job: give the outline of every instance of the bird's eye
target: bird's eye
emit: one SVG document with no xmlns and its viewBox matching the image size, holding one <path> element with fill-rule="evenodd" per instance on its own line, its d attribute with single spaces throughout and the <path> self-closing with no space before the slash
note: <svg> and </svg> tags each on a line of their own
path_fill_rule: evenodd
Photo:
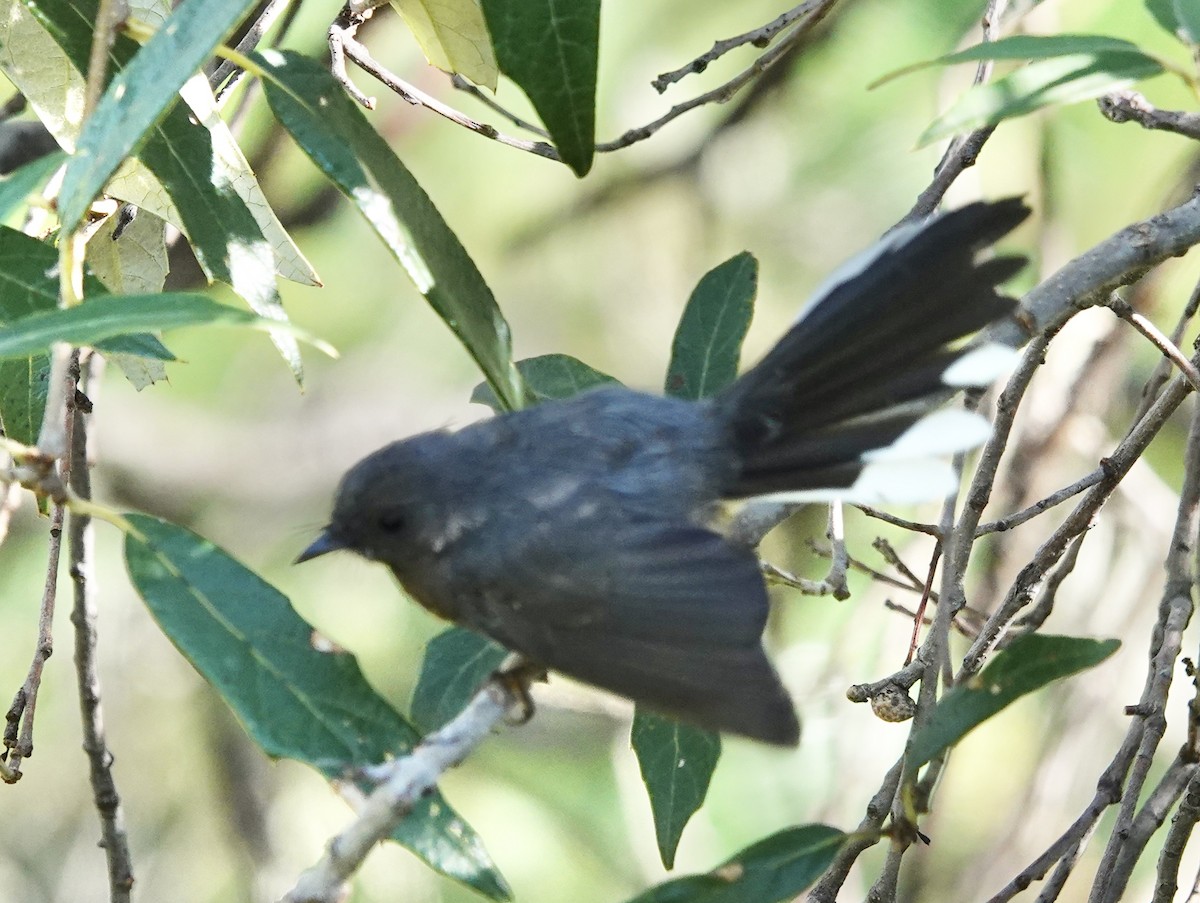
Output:
<svg viewBox="0 0 1200 903">
<path fill-rule="evenodd" d="M 405 523 L 405 519 L 402 513 L 395 510 L 383 512 L 379 517 L 378 523 L 380 528 L 384 531 L 390 533 L 396 533 L 403 529 Z"/>
</svg>

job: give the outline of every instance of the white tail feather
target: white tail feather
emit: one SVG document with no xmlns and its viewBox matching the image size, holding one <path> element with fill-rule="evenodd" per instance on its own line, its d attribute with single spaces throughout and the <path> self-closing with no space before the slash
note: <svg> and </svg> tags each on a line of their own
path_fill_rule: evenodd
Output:
<svg viewBox="0 0 1200 903">
<path fill-rule="evenodd" d="M 998 343 L 988 342 L 968 351 L 954 361 L 943 373 L 941 379 L 946 386 L 957 388 L 981 388 L 989 385 L 997 379 L 1008 374 L 1013 367 L 1020 354 L 1018 350 Z"/>
<path fill-rule="evenodd" d="M 866 452 L 862 456 L 862 461 L 870 463 L 919 459 L 934 456 L 955 454 L 981 445 L 991 435 L 991 424 L 979 414 L 952 408 L 936 411 L 918 420 L 888 446 Z"/>
</svg>

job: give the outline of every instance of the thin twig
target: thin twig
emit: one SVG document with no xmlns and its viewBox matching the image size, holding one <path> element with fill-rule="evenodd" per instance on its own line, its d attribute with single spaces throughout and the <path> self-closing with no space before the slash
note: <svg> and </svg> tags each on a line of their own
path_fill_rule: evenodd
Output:
<svg viewBox="0 0 1200 903">
<path fill-rule="evenodd" d="M 1200 114 L 1162 109 L 1157 108 L 1138 92 L 1130 90 L 1119 90 L 1100 97 L 1097 102 L 1102 115 L 1114 123 L 1135 122 L 1147 129 L 1167 131 L 1200 141 Z"/>
<path fill-rule="evenodd" d="M 951 186 L 963 171 L 975 165 L 984 145 L 994 132 L 995 126 L 986 126 L 952 139 L 936 168 L 931 183 L 921 192 L 913 206 L 897 225 L 923 220 L 935 211 Z M 1003 17 L 1009 0 L 989 0 L 981 20 L 982 42 L 994 41 L 998 35 L 1000 21 Z M 991 60 L 979 61 L 973 81 L 973 85 L 979 85 L 990 77 L 994 64 Z"/>
<path fill-rule="evenodd" d="M 1040 591 L 1038 599 L 1029 613 L 1016 621 L 1016 625 L 1029 633 L 1041 627 L 1053 611 L 1058 592 L 1068 576 L 1074 571 L 1082 545 L 1088 534 L 1084 532 L 1075 537 L 1071 542 L 1066 553 L 1048 574 Z"/>
<path fill-rule="evenodd" d="M 454 719 L 424 739 L 407 755 L 388 764 L 386 778 L 367 798 L 353 823 L 330 841 L 324 858 L 300 875 L 295 887 L 283 898 L 283 903 L 331 903 L 344 898 L 344 883 L 359 867 L 372 848 L 391 833 L 422 797 L 435 787 L 443 772 L 464 760 L 490 733 L 505 715 L 523 702 L 521 689 L 505 677 L 495 677 L 486 684 Z"/>
<path fill-rule="evenodd" d="M 1169 360 L 1164 357 L 1158 362 L 1143 388 L 1141 400 L 1133 419 L 1140 419 L 1149 408 L 1169 378 L 1173 369 Z M 1193 287 L 1188 299 L 1171 333 L 1171 342 L 1176 346 L 1180 345 L 1190 322 L 1200 311 L 1200 279 Z"/>
<path fill-rule="evenodd" d="M 1152 267 L 1170 258 L 1179 256 L 1200 241 L 1200 191 L 1187 201 L 1162 213 L 1128 225 L 1067 263 L 1025 295 L 1016 320 L 1001 321 L 983 330 L 982 338 L 1014 346 L 1019 345 L 1026 337 L 1057 329 L 1078 312 L 1103 301 L 1115 289 L 1134 282 Z"/>
<path fill-rule="evenodd" d="M 87 757 L 94 802 L 101 824 L 101 846 L 105 851 L 108 866 L 110 899 L 114 903 L 128 903 L 134 882 L 132 861 L 124 825 L 124 817 L 112 767 L 113 757 L 107 745 L 96 656 L 97 636 L 96 627 L 97 613 L 92 575 L 94 552 L 94 534 L 91 517 L 72 509 L 69 525 L 69 548 L 70 574 L 74 587 L 74 604 L 70 618 L 75 630 L 75 665 L 81 713 L 84 752 Z M 86 501 L 91 498 L 88 444 L 91 403 L 72 405 L 74 424 L 72 436 L 70 485 L 76 497 Z M 92 354 L 81 382 L 81 393 L 94 392 L 98 385 L 99 356 Z M 82 394 L 78 398 L 82 403 L 86 397 Z"/>
<path fill-rule="evenodd" d="M 1177 377 L 1143 419 L 1135 425 L 1104 463 L 1106 478 L 1088 491 L 1070 514 L 1039 547 L 1032 559 L 1022 568 L 1003 601 L 981 630 L 980 635 L 963 659 L 960 679 L 977 673 L 992 645 L 1011 619 L 1031 601 L 1031 594 L 1042 581 L 1045 574 L 1066 551 L 1072 539 L 1086 530 L 1101 507 L 1105 504 L 1120 482 L 1192 389 L 1183 377 Z"/>
<path fill-rule="evenodd" d="M 848 841 L 843 845 L 832 863 L 811 890 L 807 898 L 808 903 L 834 903 L 851 869 L 861 854 L 876 844 L 881 836 L 880 832 L 890 810 L 892 801 L 895 797 L 900 783 L 903 762 L 897 762 L 886 774 L 878 790 L 868 803 L 864 816 Z"/>
<path fill-rule="evenodd" d="M 650 83 L 660 95 L 672 84 L 677 83 L 690 74 L 698 74 L 704 72 L 710 64 L 732 50 L 750 44 L 760 49 L 766 48 L 778 34 L 798 19 L 809 14 L 813 8 L 819 5 L 817 0 L 809 0 L 784 13 L 765 25 L 728 39 L 715 41 L 711 49 L 682 67 L 667 73 L 661 74 Z"/>
<path fill-rule="evenodd" d="M 1117 294 L 1113 293 L 1104 305 L 1112 310 L 1118 317 L 1131 325 L 1154 345 L 1188 380 L 1196 391 L 1200 391 L 1200 372 L 1172 340 L 1166 336 L 1150 321 L 1133 309 L 1131 305 Z"/>
<path fill-rule="evenodd" d="M 493 126 L 478 121 L 421 91 L 388 70 L 372 58 L 369 52 L 354 36 L 358 28 L 373 12 L 374 2 L 370 10 L 356 11 L 348 4 L 331 25 L 328 34 L 331 57 L 330 69 L 334 77 L 355 100 L 368 109 L 373 109 L 375 101 L 355 86 L 346 72 L 345 60 L 349 59 L 374 77 L 408 103 L 426 108 L 471 131 L 510 147 L 560 162 L 561 158 L 553 146 L 543 141 L 531 142 L 504 134 Z M 614 140 L 595 144 L 595 151 L 599 153 L 613 152 L 647 139 L 676 118 L 700 106 L 727 102 L 741 90 L 783 59 L 788 57 L 793 46 L 810 32 L 832 9 L 838 0 L 811 0 L 802 21 L 795 22 L 783 38 L 740 73 L 716 88 L 674 106 L 659 118 L 643 126 L 628 130 Z M 538 134 L 543 133 L 493 101 L 485 100 L 489 107 L 521 128 L 528 128 Z"/>
<path fill-rule="evenodd" d="M 499 103 L 487 93 L 480 89 L 464 77 L 456 73 L 451 73 L 451 83 L 454 88 L 473 97 L 491 110 L 507 119 L 516 127 L 548 140 L 550 136 L 546 130 L 514 113 Z"/>
<path fill-rule="evenodd" d="M 1182 633 L 1192 617 L 1195 605 L 1196 563 L 1194 557 L 1200 529 L 1200 405 L 1196 405 L 1190 426 L 1186 451 L 1184 477 L 1174 526 L 1166 558 L 1166 577 L 1158 618 L 1152 638 L 1144 688 L 1127 735 L 1139 739 L 1138 750 L 1125 785 L 1118 816 L 1099 866 L 1090 899 L 1092 903 L 1114 903 L 1122 897 L 1141 850 L 1137 843 L 1141 836 L 1135 812 L 1156 751 L 1166 729 L 1166 704 L 1182 645 Z M 1185 395 L 1189 385 L 1177 376 L 1160 397 L 1160 404 L 1174 393 Z"/>
<path fill-rule="evenodd" d="M 66 508 L 64 497 L 54 498 L 51 504 L 47 570 L 39 613 L 37 642 L 29 670 L 6 715 L 4 742 L 8 773 L 5 779 L 14 781 L 20 778 L 22 761 L 32 754 L 34 746 L 34 727 L 38 697 L 44 665 L 53 652 L 53 619 L 56 603 L 59 565 Z M 61 387 L 52 383 L 47 396 L 64 398 L 65 424 L 55 429 L 67 443 L 71 442 L 74 423 L 74 399 L 77 388 L 79 351 L 68 351 L 66 371 Z M 51 460 L 39 462 L 48 469 L 44 476 L 49 481 L 60 484 L 69 478 L 71 463 L 70 458 L 63 458 L 56 473 Z"/>
<path fill-rule="evenodd" d="M 1168 830 L 1158 862 L 1156 887 L 1152 903 L 1170 903 L 1175 899 L 1178 888 L 1178 876 L 1184 850 L 1200 819 L 1200 775 L 1193 771 L 1189 784 Z"/>
<path fill-rule="evenodd" d="M 868 516 L 907 530 L 932 536 L 936 538 L 941 538 L 937 526 L 905 519 L 867 505 L 857 504 L 853 506 Z"/>
<path fill-rule="evenodd" d="M 22 761 L 32 754 L 37 701 L 45 662 L 53 654 L 53 621 L 57 591 L 57 576 L 61 551 L 61 541 L 65 510 L 64 506 L 55 504 L 52 508 L 50 517 L 47 572 L 39 612 L 37 636 L 33 657 L 24 682 L 17 692 L 7 713 L 3 742 L 5 748 L 3 756 L 7 764 L 6 782 L 14 782 L 20 778 Z"/>
<path fill-rule="evenodd" d="M 258 16 L 245 31 L 235 48 L 239 54 L 245 55 L 255 50 L 268 32 L 280 17 L 292 4 L 291 0 L 270 0 L 263 7 Z M 231 60 L 223 59 L 208 77 L 209 86 L 214 91 L 217 101 L 234 89 L 244 74 L 244 70 Z M 229 78 L 228 84 L 222 85 Z M 298 0 L 294 6 L 299 6 Z"/>
<path fill-rule="evenodd" d="M 396 76 L 376 61 L 370 54 L 366 47 L 351 36 L 352 32 L 348 30 L 341 35 L 342 48 L 346 57 L 373 76 L 407 102 L 414 105 L 423 106 L 457 124 L 502 144 L 540 156 L 556 160 L 561 159 L 554 147 L 545 142 L 532 142 L 510 136 L 500 132 L 492 126 L 477 121 L 436 99 Z M 360 95 L 356 98 L 368 108 L 373 107 L 373 101 Z"/>
<path fill-rule="evenodd" d="M 117 34 L 130 13 L 128 0 L 99 0 L 88 61 L 82 119 L 86 119 L 94 109 L 105 89 L 108 64 L 110 51 L 116 39 Z"/>
<path fill-rule="evenodd" d="M 998 532 L 1003 532 L 1025 523 L 1055 506 L 1101 482 L 1105 476 L 1104 468 L 1097 468 L 1073 483 L 1054 492 L 1026 508 L 1005 517 L 978 526 L 975 533 L 976 537 Z"/>
<path fill-rule="evenodd" d="M 1180 751 L 1152 790 L 1132 821 L 1128 833 L 1122 836 L 1121 843 L 1116 855 L 1113 873 L 1128 877 L 1144 852 L 1151 837 L 1163 824 L 1169 811 L 1182 796 L 1196 772 L 1196 763 L 1184 761 L 1184 752 Z M 1108 899 L 1119 899 L 1123 896 L 1124 882 L 1120 892 L 1109 894 Z"/>
<path fill-rule="evenodd" d="M 628 130 L 615 140 L 596 144 L 596 152 L 610 152 L 627 147 L 650 137 L 668 123 L 693 109 L 712 103 L 725 103 L 733 97 L 743 88 L 782 59 L 786 58 L 793 44 L 801 39 L 831 11 L 837 0 L 816 0 L 804 20 L 798 23 L 773 47 L 767 50 L 746 69 L 724 84 L 710 91 L 674 106 L 664 115 L 642 127 Z"/>
</svg>

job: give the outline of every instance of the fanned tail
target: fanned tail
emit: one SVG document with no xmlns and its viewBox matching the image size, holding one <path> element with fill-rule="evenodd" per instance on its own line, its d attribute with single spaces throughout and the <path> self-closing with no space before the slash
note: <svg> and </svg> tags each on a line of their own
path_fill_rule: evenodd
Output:
<svg viewBox="0 0 1200 903">
<path fill-rule="evenodd" d="M 949 345 L 1012 312 L 1016 303 L 995 288 L 1026 265 L 1024 257 L 976 257 L 1022 222 L 1031 212 L 1019 197 L 994 202 L 977 202 L 918 225 L 901 227 L 835 273 L 794 326 L 762 360 L 715 399 L 729 428 L 741 461 L 740 473 L 726 495 L 736 497 L 783 494 L 801 500 L 844 499 L 869 503 L 918 501 L 947 495 L 954 487 L 954 473 L 942 456 L 979 445 L 987 436 L 986 420 L 961 411 L 931 411 L 952 388 L 989 385 L 1009 365 L 1014 351 L 993 344 L 962 350 Z"/>
</svg>

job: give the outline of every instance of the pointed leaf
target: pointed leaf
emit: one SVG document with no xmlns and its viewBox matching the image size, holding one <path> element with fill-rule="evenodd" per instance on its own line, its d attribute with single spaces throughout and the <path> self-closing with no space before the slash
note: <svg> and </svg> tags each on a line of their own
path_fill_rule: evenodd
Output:
<svg viewBox="0 0 1200 903">
<path fill-rule="evenodd" d="M 113 180 L 114 195 L 144 206 L 183 228 L 207 277 L 228 283 L 259 315 L 286 321 L 274 281 L 276 259 L 289 277 L 311 282 L 311 270 L 271 214 L 230 135 L 210 109 L 192 113 L 182 105 L 174 103 L 149 131 L 138 153 L 141 161 L 127 161 Z M 98 14 L 98 0 L 41 0 L 30 8 L 36 17 L 36 26 L 15 14 L 14 22 L 0 22 L 0 39 L 7 48 L 33 42 L 41 56 L 60 55 L 50 61 L 69 92 L 81 93 L 92 38 L 91 26 Z M 62 96 L 38 96 L 34 102 L 43 120 L 61 142 L 73 142 L 77 121 L 71 117 L 72 107 Z M 283 329 L 272 332 L 272 338 L 297 380 L 302 379 L 302 364 L 294 335 Z M 138 44 L 119 34 L 109 54 L 111 69 L 119 71 L 139 53 Z M 29 60 L 0 57 L 6 72 L 20 88 L 29 84 Z M 197 97 L 191 83 L 185 90 L 195 106 Z"/>
<path fill-rule="evenodd" d="M 669 718 L 639 709 L 635 715 L 631 731 L 631 742 L 637 756 L 643 780 L 651 803 L 661 860 L 666 868 L 672 869 L 679 841 L 686 824 L 703 803 L 721 752 L 720 735 Z"/>
<path fill-rule="evenodd" d="M 564 162 L 580 177 L 591 169 L 595 150 L 595 104 L 598 60 L 600 0 L 482 0 L 500 70 L 517 84 L 529 98 L 542 120 Z"/>
<path fill-rule="evenodd" d="M 907 757 L 912 766 L 919 767 L 959 741 L 968 732 L 1018 699 L 1054 681 L 1096 666 L 1115 652 L 1120 644 L 1118 640 L 1099 641 L 1081 638 L 1027 634 L 1016 639 L 1005 649 L 999 652 L 979 675 L 949 690 L 938 703 L 927 723 L 915 731 L 910 741 Z"/>
<path fill-rule="evenodd" d="M 736 376 L 743 342 L 751 321 L 757 284 L 757 262 L 751 254 L 743 252 L 715 268 L 703 277 L 691 295 L 675 334 L 665 387 L 668 394 L 691 399 L 707 397 L 732 382 Z"/>
<path fill-rule="evenodd" d="M 1194 0 L 1173 0 L 1173 13 L 1177 23 L 1176 33 L 1189 44 L 1194 45 L 1200 44 L 1200 5 Z"/>
<path fill-rule="evenodd" d="M 185 529 L 145 515 L 127 515 L 138 535 L 126 535 L 125 556 L 131 580 L 163 631 L 231 707 L 255 742 L 270 756 L 297 759 L 333 778 L 343 776 L 347 767 L 377 763 L 389 754 L 403 754 L 419 739 L 413 728 L 368 685 L 352 655 L 328 645 L 295 611 L 286 597 L 216 546 Z M 509 890 L 475 834 L 436 791 L 417 805 L 392 836 L 435 868 L 497 900 L 508 899 Z"/>
<path fill-rule="evenodd" d="M 76 345 L 93 345 L 103 340 L 138 332 L 211 324 L 230 324 L 268 331 L 288 329 L 328 353 L 333 349 L 294 326 L 258 316 L 246 311 L 220 304 L 202 294 L 182 293 L 165 293 L 150 295 L 101 295 L 75 307 L 38 312 L 10 321 L 0 329 L 0 359 L 26 356 L 46 349 L 55 342 L 65 342 Z"/>
<path fill-rule="evenodd" d="M 909 73 L 932 67 L 988 60 L 1042 60 L 1070 56 L 1096 56 L 1108 53 L 1127 53 L 1153 59 L 1134 43 L 1124 39 L 1104 35 L 1084 34 L 1063 34 L 1059 35 L 1016 35 L 982 43 L 959 51 L 909 65 L 880 77 L 869 86 L 874 88 Z"/>
<path fill-rule="evenodd" d="M 83 214 L 119 166 L 178 97 L 179 90 L 209 57 L 213 49 L 255 5 L 255 0 L 185 0 L 131 61 L 113 77 L 91 116 L 87 119 L 65 174 L 58 203 L 64 231 L 73 230 L 83 218 Z"/>
<path fill-rule="evenodd" d="M 1173 37 L 1179 38 L 1178 30 L 1179 24 L 1175 9 L 1174 0 L 1145 0 L 1145 7 L 1158 24 Z"/>
<path fill-rule="evenodd" d="M 736 376 L 742 345 L 752 317 L 757 281 L 757 261 L 745 251 L 706 273 L 693 291 L 676 330 L 665 388 L 668 394 L 691 399 L 705 398 L 732 382 Z M 680 838 L 688 821 L 703 802 L 722 749 L 719 735 L 638 708 L 631 732 L 631 742 L 640 766 L 654 817 L 657 841 L 664 866 L 671 869 Z"/>
<path fill-rule="evenodd" d="M 929 127 L 919 140 L 920 145 L 960 132 L 1001 122 L 1053 104 L 1066 104 L 1094 98 L 1164 72 L 1161 63 L 1141 53 L 1106 52 L 1093 55 L 1064 56 L 1032 63 L 997 80 L 973 86 L 958 99 L 951 108 Z"/>
<path fill-rule="evenodd" d="M 549 400 L 568 398 L 587 389 L 600 385 L 618 382 L 614 378 L 595 369 L 573 357 L 563 354 L 549 354 L 516 362 L 516 368 L 523 380 L 531 401 L 539 403 Z M 476 386 L 470 397 L 470 402 L 487 405 L 497 412 L 503 410 L 490 387 L 485 382 Z"/>
<path fill-rule="evenodd" d="M 466 704 L 500 665 L 508 653 L 505 649 L 485 637 L 463 628 L 450 627 L 428 642 L 411 705 L 411 719 L 424 733 L 438 729 L 462 711 Z"/>
<path fill-rule="evenodd" d="M 524 403 L 524 388 L 512 362 L 510 331 L 488 286 L 468 254 L 420 186 L 323 66 L 298 54 L 271 52 L 260 57 L 267 72 L 263 84 L 272 111 L 314 163 L 353 201 L 437 313 L 466 347 L 507 409 L 516 409 Z"/>
<path fill-rule="evenodd" d="M 794 899 L 827 869 L 849 836 L 831 826 L 812 824 L 786 829 L 753 844 L 708 874 L 687 876 L 663 883 L 632 899 L 628 903 L 780 903 Z"/>
<path fill-rule="evenodd" d="M 43 123 L 63 147 L 73 148 L 80 133 L 84 77 L 91 40 L 91 24 L 97 14 L 98 0 L 40 0 L 32 9 L 22 4 L 11 4 L 0 20 L 0 67 L 25 96 Z M 196 175 L 195 182 L 229 185 L 247 206 L 274 251 L 277 273 L 301 284 L 319 284 L 315 272 L 276 218 L 228 127 L 217 114 L 211 90 L 202 74 L 186 83 L 181 93 L 193 116 L 210 134 L 214 153 L 209 172 Z M 126 160 L 105 189 L 112 196 L 152 212 L 186 232 L 179 210 L 161 183 L 139 160 Z M 110 68 L 117 69 L 138 50 L 136 43 L 120 37 L 110 56 Z M 140 16 L 152 17 L 145 4 L 141 4 Z M 180 206 L 187 207 L 191 200 L 183 197 Z M 159 140 L 151 133 L 146 143 Z"/>
<path fill-rule="evenodd" d="M 430 63 L 444 71 L 458 73 L 479 85 L 495 91 L 498 69 L 480 0 L 391 0 L 393 4 L 413 33 Z"/>
</svg>

